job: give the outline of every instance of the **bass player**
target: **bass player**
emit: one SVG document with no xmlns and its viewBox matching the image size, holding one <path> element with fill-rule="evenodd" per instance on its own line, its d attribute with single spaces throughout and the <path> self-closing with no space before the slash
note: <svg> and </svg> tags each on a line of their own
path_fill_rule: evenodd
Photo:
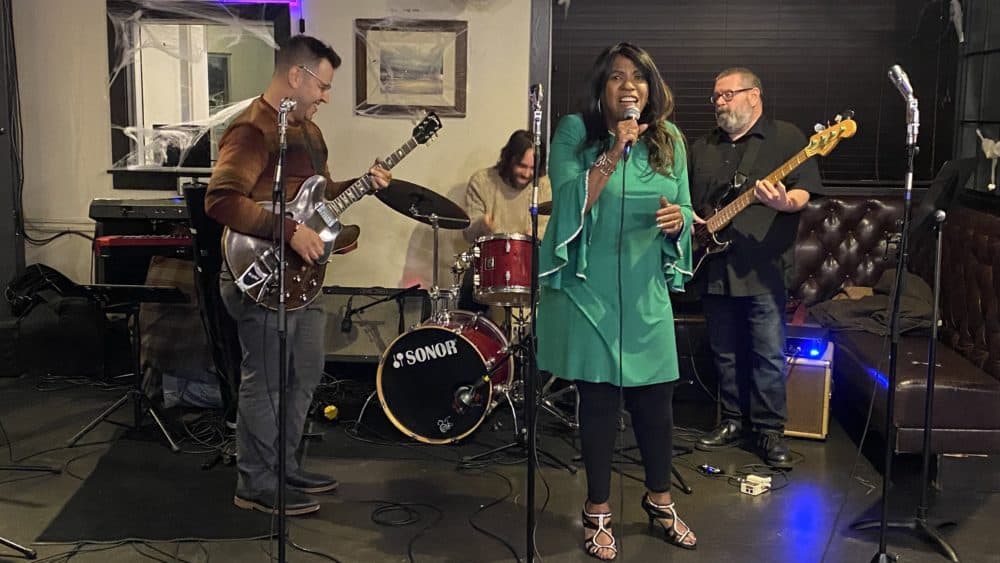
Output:
<svg viewBox="0 0 1000 563">
<path fill-rule="evenodd" d="M 782 182 L 757 181 L 805 146 L 806 136 L 794 125 L 763 116 L 763 91 L 760 79 L 747 68 L 731 68 L 718 73 L 710 100 L 714 106 L 718 127 L 692 144 L 690 165 L 692 202 L 699 213 L 722 206 L 726 199 L 745 190 L 753 190 L 757 201 L 735 217 L 724 234 L 731 244 L 728 250 L 709 259 L 692 283 L 701 293 L 710 344 L 720 380 L 721 424 L 698 440 L 696 448 L 706 450 L 739 444 L 752 436 L 754 449 L 768 465 L 789 470 L 792 465 L 791 451 L 783 435 L 787 416 L 784 369 L 785 306 L 800 211 L 808 204 L 810 192 L 817 193 L 822 187 L 816 160 L 810 159 L 786 177 L 787 188 Z"/>
</svg>

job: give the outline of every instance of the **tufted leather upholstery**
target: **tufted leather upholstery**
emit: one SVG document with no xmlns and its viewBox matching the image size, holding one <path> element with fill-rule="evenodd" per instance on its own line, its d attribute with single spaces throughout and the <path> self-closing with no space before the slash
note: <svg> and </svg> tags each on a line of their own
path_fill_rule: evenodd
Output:
<svg viewBox="0 0 1000 563">
<path fill-rule="evenodd" d="M 818 198 L 811 201 L 801 215 L 795 254 L 796 261 L 791 293 L 807 305 L 828 299 L 843 285 L 854 286 L 874 286 L 886 268 L 895 264 L 895 252 L 889 252 L 890 239 L 899 233 L 903 211 L 902 200 L 884 200 L 860 196 Z"/>
<path fill-rule="evenodd" d="M 1000 322 L 998 308 L 1000 292 L 1000 216 L 956 204 L 948 213 L 943 232 L 939 342 L 936 361 L 933 429 L 931 447 L 934 452 L 980 454 L 1000 452 L 1000 348 Z M 841 402 L 863 407 L 852 409 L 857 416 L 862 416 L 873 388 L 877 389 L 873 420 L 884 420 L 888 342 L 883 338 L 864 332 L 837 333 L 834 373 Z M 897 432 L 894 447 L 898 452 L 920 452 L 922 447 L 927 368 L 928 336 L 904 336 L 900 342 L 896 376 L 896 405 L 893 422 Z M 918 235 L 911 240 L 910 269 L 932 285 L 935 251 L 933 237 Z"/>
<path fill-rule="evenodd" d="M 1000 381 L 1000 311 L 997 306 L 1000 295 L 1000 217 L 987 212 L 967 207 L 955 207 L 948 214 L 943 233 L 941 316 L 940 339 L 978 367 Z M 933 248 L 920 249 L 914 260 L 914 268 L 924 279 L 931 279 L 933 272 Z"/>
<path fill-rule="evenodd" d="M 1000 342 L 1000 216 L 974 208 L 955 206 L 948 213 L 943 240 L 941 315 L 937 361 L 932 446 L 933 452 L 970 453 L 1000 453 Z M 902 197 L 829 196 L 812 200 L 801 214 L 795 253 L 796 263 L 790 295 L 808 305 L 830 298 L 843 285 L 874 286 L 887 268 L 894 268 L 903 212 Z M 870 333 L 848 331 L 835 334 L 834 398 L 845 407 L 844 412 L 864 422 L 873 388 L 876 392 L 872 428 L 880 434 L 886 395 L 888 340 Z M 896 429 L 895 451 L 914 452 L 921 451 L 927 369 L 928 336 L 904 336 L 900 343 L 896 386 L 897 400 L 893 423 Z M 932 285 L 934 252 L 932 237 L 916 236 L 911 240 L 910 269 Z M 678 307 L 679 335 L 703 331 L 703 321 L 690 301 Z"/>
</svg>

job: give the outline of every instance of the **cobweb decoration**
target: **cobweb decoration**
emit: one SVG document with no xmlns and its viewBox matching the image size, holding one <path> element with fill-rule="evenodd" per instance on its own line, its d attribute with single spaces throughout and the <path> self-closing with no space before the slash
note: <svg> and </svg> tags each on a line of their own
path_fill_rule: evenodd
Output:
<svg viewBox="0 0 1000 563">
<path fill-rule="evenodd" d="M 987 159 L 991 159 L 991 180 L 987 187 L 990 192 L 996 190 L 996 171 L 998 159 L 1000 159 L 1000 140 L 985 138 L 979 128 L 975 131 L 981 142 L 981 148 Z"/>
<path fill-rule="evenodd" d="M 136 65 L 143 60 L 173 60 L 200 68 L 206 66 L 207 42 L 192 42 L 181 34 L 168 32 L 177 24 L 188 25 L 193 22 L 211 26 L 214 44 L 225 46 L 225 51 L 248 40 L 258 41 L 273 50 L 278 47 L 262 6 L 258 17 L 247 18 L 245 10 L 242 18 L 223 3 L 211 2 L 193 2 L 181 0 L 135 0 L 127 10 L 116 4 L 109 5 L 108 16 L 114 35 L 113 63 L 110 67 L 109 85 L 131 65 Z M 179 165 L 184 166 L 187 155 L 206 133 L 223 130 L 228 121 L 249 105 L 253 97 L 229 103 L 214 103 L 209 117 L 194 119 L 157 120 L 155 129 L 147 123 L 114 123 L 112 127 L 123 132 L 132 142 L 133 150 L 114 164 L 117 169 L 139 165 L 161 165 L 169 161 L 169 153 L 179 153 Z M 192 92 L 189 85 L 177 84 L 181 96 L 190 99 Z M 207 113 L 207 109 L 199 108 L 199 112 Z M 139 99 L 135 105 L 142 107 Z"/>
</svg>

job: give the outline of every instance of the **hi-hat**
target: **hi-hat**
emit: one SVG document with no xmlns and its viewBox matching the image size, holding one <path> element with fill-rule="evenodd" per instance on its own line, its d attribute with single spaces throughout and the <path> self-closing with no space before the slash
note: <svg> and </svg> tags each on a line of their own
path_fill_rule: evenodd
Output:
<svg viewBox="0 0 1000 563">
<path fill-rule="evenodd" d="M 470 219 L 462 208 L 449 199 L 425 187 L 410 182 L 393 179 L 387 188 L 376 191 L 375 196 L 389 207 L 406 216 L 426 224 L 432 224 L 431 216 L 436 214 L 439 227 L 445 229 L 462 229 L 470 225 Z"/>
</svg>

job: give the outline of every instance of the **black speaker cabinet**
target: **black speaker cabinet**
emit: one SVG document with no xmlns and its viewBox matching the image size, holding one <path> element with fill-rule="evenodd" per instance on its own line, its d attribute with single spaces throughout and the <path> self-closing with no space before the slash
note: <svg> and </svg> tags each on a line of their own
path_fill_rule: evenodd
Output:
<svg viewBox="0 0 1000 563">
<path fill-rule="evenodd" d="M 830 341 L 821 355 L 817 358 L 797 357 L 786 357 L 787 367 L 786 383 L 787 397 L 787 418 L 785 434 L 788 436 L 810 438 L 823 440 L 827 437 L 828 429 L 834 344 Z"/>
<path fill-rule="evenodd" d="M 376 287 L 352 287 L 330 286 L 323 288 L 323 294 L 319 298 L 327 314 L 325 346 L 327 361 L 378 363 L 383 352 L 398 336 L 414 327 L 430 316 L 430 299 L 426 290 L 410 290 L 400 295 L 401 289 Z"/>
</svg>

